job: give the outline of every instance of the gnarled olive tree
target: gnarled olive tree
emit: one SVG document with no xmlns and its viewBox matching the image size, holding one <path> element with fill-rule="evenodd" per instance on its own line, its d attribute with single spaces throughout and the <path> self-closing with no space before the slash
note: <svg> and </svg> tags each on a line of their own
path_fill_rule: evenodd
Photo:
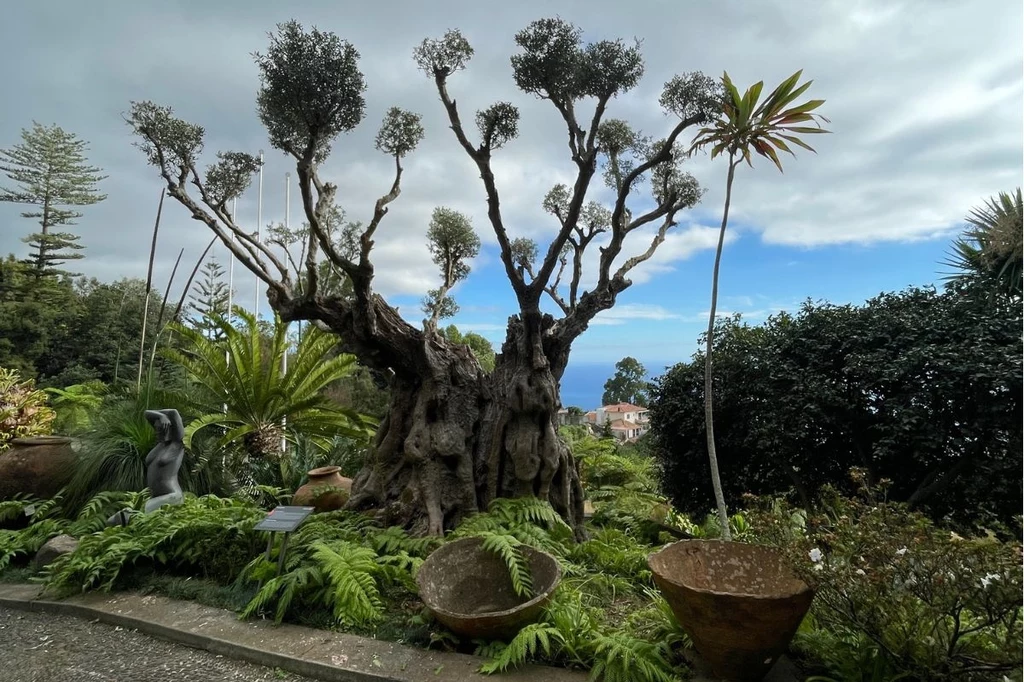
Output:
<svg viewBox="0 0 1024 682">
<path fill-rule="evenodd" d="M 450 342 L 436 324 L 452 308 L 448 290 L 468 272 L 466 262 L 480 244 L 464 218 L 444 209 L 435 213 L 430 232 L 431 252 L 442 271 L 442 285 L 423 302 L 428 315 L 421 328 L 409 323 L 374 290 L 373 239 L 401 189 L 402 159 L 413 151 L 424 134 L 418 115 L 395 108 L 387 112 L 376 140 L 377 148 L 394 159 L 394 179 L 358 235 L 358 248 L 341 249 L 325 227 L 338 187 L 322 179 L 318 170 L 339 134 L 353 129 L 364 117 L 363 81 L 354 47 L 332 34 L 289 22 L 279 26 L 266 54 L 256 54 L 262 82 L 256 101 L 272 145 L 294 158 L 308 233 L 302 270 L 297 276 L 278 246 L 259 241 L 236 225 L 225 205 L 246 189 L 259 163 L 252 155 L 227 151 L 202 174 L 197 165 L 203 142 L 203 128 L 175 118 L 171 109 L 148 102 L 133 103 L 128 120 L 173 197 L 213 231 L 241 262 L 267 285 L 269 303 L 285 321 L 307 320 L 338 334 L 342 349 L 390 379 L 392 402 L 376 438 L 373 456 L 354 482 L 350 507 L 376 507 L 388 521 L 435 534 L 499 496 L 535 495 L 547 500 L 580 532 L 582 528 L 582 493 L 575 463 L 556 433 L 559 385 L 573 343 L 598 313 L 613 307 L 617 295 L 630 286 L 629 271 L 653 255 L 682 211 L 696 204 L 702 193 L 696 181 L 680 168 L 686 146 L 682 133 L 720 111 L 719 84 L 697 72 L 676 77 L 666 84 L 660 102 L 674 120 L 664 139 L 643 138 L 624 121 L 604 117 L 611 100 L 637 85 L 644 67 L 638 47 L 609 39 L 584 45 L 579 29 L 558 19 L 537 20 L 515 36 L 520 50 L 511 60 L 517 87 L 552 103 L 566 125 L 568 150 L 577 172 L 573 186 L 556 185 L 542 201 L 554 222 L 554 237 L 542 252 L 533 241 L 509 238 L 491 163 L 492 155 L 517 136 L 519 113 L 514 105 L 501 101 L 475 114 L 479 142 L 473 141 L 450 89 L 453 77 L 466 66 L 474 51 L 457 30 L 415 48 L 414 61 L 434 82 L 456 140 L 480 172 L 488 208 L 487 215 L 520 310 L 509 318 L 506 337 L 492 373 L 483 372 L 468 346 Z M 343 294 L 323 292 L 318 281 L 325 260 L 351 283 Z M 600 171 L 615 197 L 609 208 L 587 199 L 587 191 Z M 649 246 L 634 257 L 619 259 L 625 240 L 648 225 Z M 596 284 L 584 291 L 584 253 L 598 244 Z M 549 295 L 562 315 L 542 313 L 541 299 Z"/>
</svg>

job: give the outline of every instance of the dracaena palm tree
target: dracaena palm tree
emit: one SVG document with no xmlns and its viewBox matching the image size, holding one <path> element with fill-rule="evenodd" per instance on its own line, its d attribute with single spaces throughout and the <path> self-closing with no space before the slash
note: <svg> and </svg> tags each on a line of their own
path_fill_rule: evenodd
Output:
<svg viewBox="0 0 1024 682">
<path fill-rule="evenodd" d="M 782 167 L 776 150 L 795 155 L 790 144 L 815 152 L 798 135 L 830 132 L 821 127 L 819 121 L 829 122 L 827 118 L 813 113 L 825 100 L 812 100 L 796 105 L 792 103 L 810 87 L 812 80 L 798 86 L 802 69 L 781 83 L 764 101 L 758 104 L 764 82 L 755 83 L 741 95 L 726 72 L 723 76 L 724 95 L 721 114 L 697 132 L 689 152 L 711 147 L 711 159 L 727 154 L 729 162 L 726 185 L 726 194 L 713 272 L 711 304 L 706 339 L 705 368 L 705 414 L 708 453 L 722 536 L 727 540 L 731 539 L 728 516 L 719 475 L 714 435 L 712 383 L 714 322 L 717 310 L 719 272 L 736 168 L 744 160 L 752 167 L 752 152 L 770 159 L 782 173 Z"/>
<path fill-rule="evenodd" d="M 983 207 L 973 209 L 966 219 L 968 225 L 961 237 L 954 242 L 950 256 L 946 263 L 960 271 L 948 278 L 955 281 L 963 281 L 974 278 L 990 283 L 996 291 L 1008 296 L 1021 296 L 1024 289 L 1024 271 L 1021 264 L 1024 259 L 1024 205 L 1021 188 L 1012 193 L 999 192 L 998 197 L 989 198 Z"/>
<path fill-rule="evenodd" d="M 187 447 L 196 433 L 213 426 L 225 430 L 218 447 L 240 442 L 244 456 L 271 460 L 281 454 L 283 441 L 292 444 L 301 436 L 325 450 L 336 435 L 365 441 L 372 434 L 374 423 L 372 419 L 336 404 L 322 393 L 326 386 L 352 372 L 356 362 L 354 356 L 332 353 L 337 340 L 312 326 L 308 329 L 289 358 L 287 370 L 282 369 L 282 358 L 288 350 L 287 328 L 276 316 L 270 338 L 264 335 L 255 317 L 242 310 L 235 310 L 242 323 L 239 329 L 218 316 L 212 320 L 223 337 L 220 341 L 211 340 L 198 331 L 177 323 L 171 326 L 179 342 L 163 353 L 183 368 L 200 389 L 192 398 L 199 416 L 186 426 L 185 442 Z"/>
</svg>

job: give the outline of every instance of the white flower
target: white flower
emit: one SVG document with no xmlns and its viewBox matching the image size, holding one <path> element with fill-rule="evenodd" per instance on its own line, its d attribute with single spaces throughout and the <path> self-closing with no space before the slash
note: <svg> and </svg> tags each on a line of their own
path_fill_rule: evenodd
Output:
<svg viewBox="0 0 1024 682">
<path fill-rule="evenodd" d="M 896 551 L 897 556 L 902 556 L 906 554 L 907 550 L 907 548 L 906 547 L 902 547 Z"/>
<path fill-rule="evenodd" d="M 984 576 L 981 580 L 981 584 L 983 588 L 987 588 L 991 583 L 991 582 L 1000 578 L 999 574 L 989 573 Z"/>
<path fill-rule="evenodd" d="M 809 553 L 810 560 L 814 563 L 818 563 L 822 560 L 823 554 L 819 548 L 813 548 Z"/>
<path fill-rule="evenodd" d="M 862 569 L 858 569 L 854 572 L 858 575 L 862 576 L 866 575 L 865 571 Z"/>
<path fill-rule="evenodd" d="M 814 565 L 814 570 L 819 571 L 823 570 L 823 568 L 822 564 L 819 563 Z"/>
</svg>

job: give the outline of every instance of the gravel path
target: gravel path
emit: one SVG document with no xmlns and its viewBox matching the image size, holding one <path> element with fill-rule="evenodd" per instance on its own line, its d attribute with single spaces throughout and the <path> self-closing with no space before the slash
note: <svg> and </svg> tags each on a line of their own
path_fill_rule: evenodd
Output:
<svg viewBox="0 0 1024 682">
<path fill-rule="evenodd" d="M 208 682 L 279 682 L 316 682 L 311 679 L 215 655 L 208 652 L 159 640 L 137 632 L 76 618 L 10 610 L 0 607 L 0 678 L 6 682 Z"/>
</svg>

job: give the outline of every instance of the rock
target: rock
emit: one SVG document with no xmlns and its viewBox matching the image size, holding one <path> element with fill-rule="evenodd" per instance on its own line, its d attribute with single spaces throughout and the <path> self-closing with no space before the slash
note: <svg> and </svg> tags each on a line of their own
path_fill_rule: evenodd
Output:
<svg viewBox="0 0 1024 682">
<path fill-rule="evenodd" d="M 78 540 L 71 536 L 67 535 L 58 535 L 44 544 L 37 553 L 33 561 L 33 568 L 38 571 L 48 565 L 61 556 L 75 551 L 78 545 Z"/>
</svg>

